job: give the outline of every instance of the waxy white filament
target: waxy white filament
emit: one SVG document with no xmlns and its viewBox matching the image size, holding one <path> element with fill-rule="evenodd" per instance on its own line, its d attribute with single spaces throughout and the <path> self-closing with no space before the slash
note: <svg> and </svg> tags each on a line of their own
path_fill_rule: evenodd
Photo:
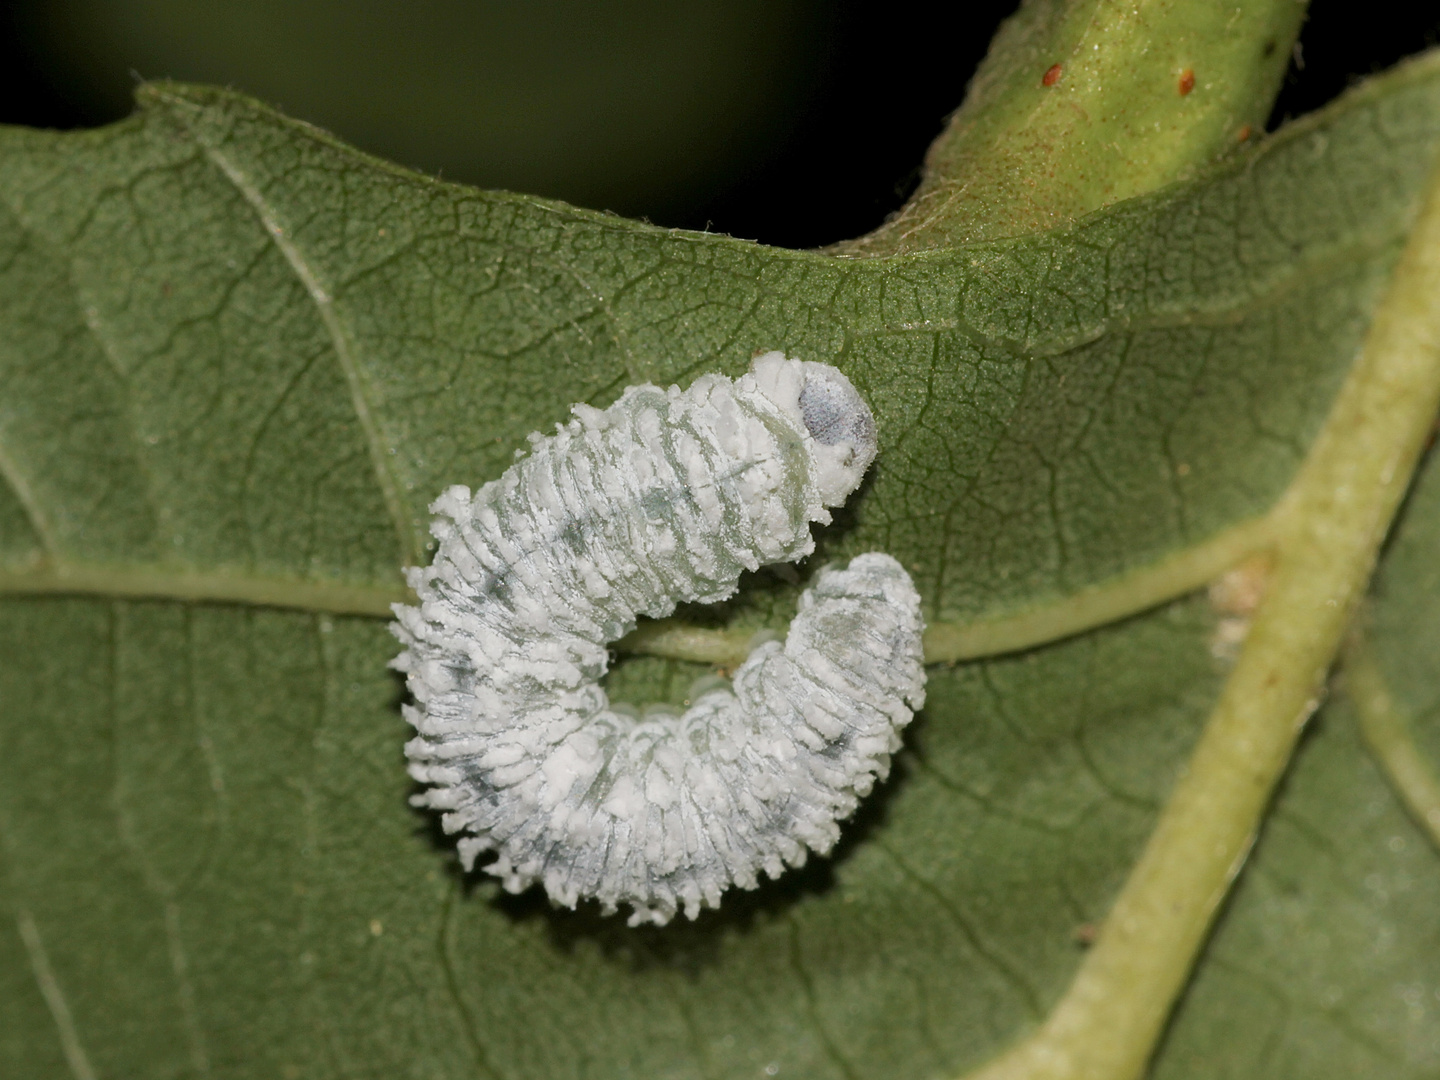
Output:
<svg viewBox="0 0 1440 1080">
<path fill-rule="evenodd" d="M 439 810 L 468 870 L 482 851 L 499 853 L 487 869 L 514 892 L 539 881 L 560 905 L 594 896 L 608 913 L 629 904 L 632 924 L 668 922 L 680 908 L 691 918 L 733 884 L 752 889 L 761 870 L 773 877 L 834 845 L 842 820 L 887 772 L 899 735 L 924 697 L 919 598 L 904 568 L 887 554 L 862 554 L 843 569 L 824 569 L 802 598 L 786 639 L 755 648 L 729 685 L 703 691 L 683 713 L 651 707 L 642 717 L 611 707 L 599 682 L 607 669 L 609 644 L 633 629 L 637 615 L 665 616 L 681 601 L 715 602 L 733 595 L 742 572 L 811 553 L 810 528 L 856 489 L 877 448 L 870 409 L 841 372 L 827 365 L 789 360 L 776 351 L 759 358 L 745 377 L 703 376 L 687 389 L 632 386 L 607 410 L 576 404 L 573 419 L 550 437 L 532 436 L 530 454 L 476 493 L 453 486 L 432 505 L 438 550 L 431 566 L 408 571 L 420 607 L 396 605 L 395 633 L 406 647 L 396 661 L 416 701 L 404 714 L 420 734 L 406 745 L 412 777 L 431 786 L 412 801 Z"/>
</svg>

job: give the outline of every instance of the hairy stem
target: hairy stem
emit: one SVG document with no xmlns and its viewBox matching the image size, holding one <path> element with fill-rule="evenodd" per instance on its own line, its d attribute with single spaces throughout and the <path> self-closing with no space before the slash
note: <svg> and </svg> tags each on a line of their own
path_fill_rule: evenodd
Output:
<svg viewBox="0 0 1440 1080">
<path fill-rule="evenodd" d="M 1221 902 L 1249 852 L 1271 793 L 1290 760 L 1299 732 L 1318 703 L 1352 610 L 1366 588 L 1378 550 L 1428 437 L 1440 399 L 1440 248 L 1440 183 L 1434 183 L 1354 367 L 1309 458 L 1284 500 L 1271 581 L 1236 666 L 1138 862 L 1065 995 L 1035 1035 L 971 1076 L 971 1080 L 1123 1080 L 1141 1076 Z"/>
<path fill-rule="evenodd" d="M 1032 232 L 1062 224 L 1107 205 L 1181 180 L 1263 129 L 1305 14 L 1305 0 L 1258 0 L 1243 4 L 1196 3 L 1186 0 L 1029 0 L 1001 29 L 972 82 L 965 101 L 928 152 L 922 185 L 896 217 L 869 236 L 834 247 L 836 254 L 888 254 Z"/>
</svg>

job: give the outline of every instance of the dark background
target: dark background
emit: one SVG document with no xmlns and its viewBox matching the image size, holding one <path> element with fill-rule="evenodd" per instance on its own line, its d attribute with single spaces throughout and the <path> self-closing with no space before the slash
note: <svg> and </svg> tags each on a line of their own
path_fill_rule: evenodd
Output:
<svg viewBox="0 0 1440 1080">
<path fill-rule="evenodd" d="M 998 22 L 1015 8 L 1014 2 L 952 3 L 949 15 L 931 15 L 928 6 L 858 0 L 106 0 L 0 0 L 0 122 L 62 128 L 104 124 L 126 115 L 137 78 L 171 77 L 234 86 L 331 130 L 371 152 L 457 181 L 537 193 L 666 225 L 710 229 L 789 247 L 815 246 L 865 233 L 901 204 L 916 182 L 923 151 L 956 105 Z M 1432 44 L 1440 31 L 1440 11 L 1430 5 L 1379 0 L 1316 0 L 1271 125 L 1321 106 L 1354 80 Z"/>
</svg>

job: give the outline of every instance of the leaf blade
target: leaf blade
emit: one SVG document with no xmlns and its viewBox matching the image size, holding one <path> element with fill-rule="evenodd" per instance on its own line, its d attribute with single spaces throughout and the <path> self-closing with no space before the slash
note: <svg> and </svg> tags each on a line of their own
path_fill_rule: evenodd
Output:
<svg viewBox="0 0 1440 1080">
<path fill-rule="evenodd" d="M 216 1067 L 325 1075 L 376 1069 L 550 1077 L 578 1073 L 748 1074 L 772 1064 L 808 1075 L 952 1074 L 991 1055 L 1056 1001 L 1080 961 L 1075 931 L 1104 913 L 1213 700 L 1223 667 L 1209 653 L 1215 614 L 1194 598 L 1039 651 L 935 672 L 931 707 L 891 788 L 854 824 L 841 855 L 663 937 L 462 888 L 446 875 L 423 818 L 407 812 L 388 638 L 378 623 L 298 612 L 76 599 L 4 599 L 0 678 L 6 904 L 31 912 L 55 963 L 97 1071 L 142 1071 L 200 1047 Z M 193 91 L 226 152 L 272 155 L 263 194 L 335 299 L 398 446 L 396 476 L 418 493 L 497 474 L 525 432 L 558 419 L 569 400 L 605 400 L 633 378 L 683 379 L 699 369 L 737 370 L 772 334 L 803 355 L 839 357 L 876 404 L 888 456 L 852 519 L 826 540 L 828 554 L 884 545 L 914 561 L 936 615 L 960 620 L 1069 596 L 1268 509 L 1303 459 L 1396 250 L 1435 135 L 1440 64 L 1428 60 L 1382 80 L 1229 173 L 1093 218 L 1074 232 L 895 260 L 845 261 L 651 229 L 521 197 L 470 193 L 381 167 L 239 98 Z M 197 144 L 154 108 L 116 130 L 64 138 L 9 132 L 0 180 L 26 235 L 65 251 L 72 338 L 104 326 L 119 375 L 138 457 L 164 471 L 139 568 L 382 588 L 396 573 L 395 532 L 345 377 L 304 283 Z M 616 672 L 636 692 L 675 697 L 691 669 L 646 660 Z M 761 580 L 735 624 L 784 617 L 785 590 Z M 121 525 L 94 516 L 75 544 L 123 552 Z M 85 510 L 84 488 L 58 475 L 50 500 L 68 513 Z M 1261 410 L 1246 439 L 1227 439 L 1238 400 Z M 0 295 L 43 296 L 39 272 L 0 283 Z M 190 272 L 168 276 L 138 257 L 147 244 Z M 114 964 L 95 969 L 86 947 L 112 941 Z M 1336 215 L 1307 223 L 1297 189 Z M 12 375 L 35 335 L 0 350 Z M 60 419 L 25 445 L 64 446 Z M 16 423 L 18 395 L 0 413 L 0 445 Z M 128 1035 L 153 1024 L 166 1049 Z M 1195 493 L 1176 497 L 1182 463 Z"/>
</svg>

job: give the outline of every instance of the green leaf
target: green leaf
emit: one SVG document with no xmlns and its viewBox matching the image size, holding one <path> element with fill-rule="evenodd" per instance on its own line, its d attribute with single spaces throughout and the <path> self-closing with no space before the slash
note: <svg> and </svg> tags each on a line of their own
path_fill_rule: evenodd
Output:
<svg viewBox="0 0 1440 1080">
<path fill-rule="evenodd" d="M 1381 566 L 1342 677 L 1345 694 L 1323 713 L 1297 762 L 1291 784 L 1277 806 L 1256 863 L 1247 871 L 1168 1046 L 1164 1064 L 1210 1060 L 1215 1035 L 1223 1030 L 1231 1044 L 1230 1061 L 1275 1061 L 1274 1076 L 1431 1076 L 1440 1062 L 1435 1014 L 1440 995 L 1440 957 L 1434 913 L 1440 905 L 1440 813 L 1435 812 L 1440 773 L 1440 685 L 1436 681 L 1435 642 L 1440 639 L 1440 582 L 1435 554 L 1440 547 L 1440 475 L 1433 454 L 1420 472 Z"/>
<path fill-rule="evenodd" d="M 1436 683 L 1435 643 L 1440 640 L 1440 584 L 1435 554 L 1440 548 L 1440 472 L 1432 455 L 1421 471 L 1386 552 L 1342 676 L 1343 694 L 1314 721 L 1253 861 L 1239 885 L 1160 1058 L 1157 1080 L 1210 1074 L 1279 1077 L 1430 1076 L 1440 1067 L 1440 957 L 1435 912 L 1440 909 L 1440 816 L 1433 811 L 1440 766 L 1440 684 Z"/>
<path fill-rule="evenodd" d="M 0 895 L 11 919 L 0 931 L 0 1060 L 16 1075 L 492 1076 L 953 1076 L 1027 1034 L 1062 996 L 1188 756 L 1228 670 L 1207 599 L 1175 599 L 1209 575 L 1173 570 L 1269 513 L 1303 464 L 1355 357 L 1420 200 L 1440 135 L 1440 61 L 1430 58 L 1391 73 L 1193 183 L 1120 204 L 1062 231 L 886 258 L 842 259 L 654 228 L 526 197 L 449 186 L 379 163 L 233 94 L 168 84 L 145 88 L 139 115 L 100 132 L 0 134 L 0 591 Z M 839 852 L 689 924 L 641 931 L 461 877 L 432 820 L 407 808 L 393 642 L 375 614 L 400 593 L 399 566 L 424 557 L 425 506 L 446 484 L 489 480 L 575 400 L 606 404 L 627 384 L 742 370 L 756 349 L 839 363 L 875 407 L 883 448 L 871 482 L 821 542 L 824 557 L 884 548 L 912 568 L 933 622 L 960 627 L 1029 612 L 1042 638 L 1084 628 L 1055 615 L 1086 596 L 1121 595 L 1133 618 L 1017 655 L 931 669 L 930 700 L 890 781 L 848 827 Z M 1365 891 L 1398 812 L 1327 722 L 1306 752 L 1261 851 L 1162 1053 L 1161 1075 L 1353 1075 L 1353 1060 L 1268 1035 L 1253 1009 L 1234 1043 L 1218 1035 L 1241 963 L 1296 948 L 1297 996 L 1384 1048 L 1396 1075 L 1423 1075 L 1423 1052 L 1405 1060 L 1394 1025 L 1416 1023 L 1413 1046 L 1436 1044 L 1434 1003 L 1414 1022 L 1405 996 L 1326 1005 L 1325 988 L 1366 964 L 1365 939 L 1284 897 L 1287 873 L 1313 895 Z M 763 573 L 717 618 L 731 626 L 784 625 L 793 587 Z M 644 656 L 619 665 L 611 689 L 639 698 L 677 695 L 692 667 Z M 1396 934 L 1434 935 L 1433 904 L 1395 908 Z M 1316 834 L 1337 855 L 1318 873 L 1297 846 Z M 1336 808 L 1380 799 L 1363 830 Z M 1352 899 L 1333 919 L 1375 916 L 1375 901 Z"/>
<path fill-rule="evenodd" d="M 1440 865 L 1434 845 L 1406 816 L 1376 762 L 1365 753 L 1352 707 L 1342 700 L 1320 714 L 1299 753 L 1254 858 L 1239 883 L 1165 1043 L 1154 1075 L 1157 1080 L 1211 1076 L 1276 1078 L 1429 1077 L 1440 1067 L 1440 1028 L 1436 1016 L 1440 977 L 1436 911 L 1440 909 Z"/>
</svg>

